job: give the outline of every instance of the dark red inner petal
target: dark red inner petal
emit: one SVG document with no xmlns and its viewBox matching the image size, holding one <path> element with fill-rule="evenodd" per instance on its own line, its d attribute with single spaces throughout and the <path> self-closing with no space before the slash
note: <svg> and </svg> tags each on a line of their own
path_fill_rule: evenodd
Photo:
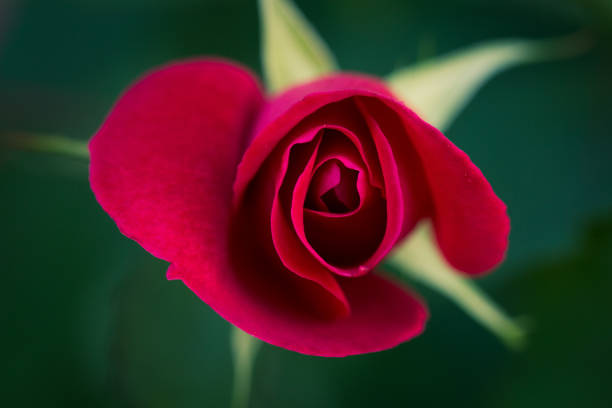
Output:
<svg viewBox="0 0 612 408">
<path fill-rule="evenodd" d="M 368 167 L 353 140 L 341 131 L 325 129 L 321 137 L 321 143 L 316 159 L 317 166 L 310 174 L 304 173 L 295 183 L 287 183 L 286 196 L 280 198 L 291 215 L 295 230 L 303 245 L 308 248 L 311 254 L 330 270 L 341 275 L 359 275 L 370 269 L 363 266 L 372 258 L 380 244 L 386 230 L 387 220 L 386 202 L 383 191 L 369 183 Z M 330 199 L 329 191 L 336 193 L 333 201 L 325 203 L 324 199 Z M 293 195 L 291 199 L 287 196 L 290 191 Z"/>
<path fill-rule="evenodd" d="M 355 269 L 359 270 L 377 249 L 385 233 L 387 217 L 385 205 L 385 201 L 379 191 L 378 194 L 371 194 L 366 202 L 361 206 L 360 210 L 344 216 L 329 216 L 324 213 L 319 213 L 308 209 L 304 210 L 304 231 L 309 243 L 319 256 L 336 269 Z"/>
<path fill-rule="evenodd" d="M 357 190 L 357 180 L 359 173 L 358 171 L 348 168 L 338 159 L 332 159 L 323 163 L 316 171 L 313 177 L 306 199 L 305 208 L 323 212 L 328 212 L 338 214 L 344 214 L 353 211 L 359 206 L 360 200 L 359 193 Z"/>
</svg>

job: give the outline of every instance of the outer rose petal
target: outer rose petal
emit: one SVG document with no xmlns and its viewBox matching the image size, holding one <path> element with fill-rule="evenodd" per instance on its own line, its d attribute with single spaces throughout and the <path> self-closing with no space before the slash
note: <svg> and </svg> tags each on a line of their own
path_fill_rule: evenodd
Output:
<svg viewBox="0 0 612 408">
<path fill-rule="evenodd" d="M 446 259 L 459 271 L 475 275 L 488 271 L 502 261 L 507 247 L 510 224 L 505 205 L 494 192 L 491 186 L 482 173 L 464 152 L 459 149 L 438 130 L 421 119 L 413 112 L 398 104 L 384 101 L 371 100 L 365 104 L 373 115 L 384 118 L 384 104 L 396 111 L 405 125 L 411 141 L 421 160 L 431 195 L 434 227 L 439 246 Z"/>
<path fill-rule="evenodd" d="M 305 354 L 329 357 L 337 357 L 385 350 L 415 337 L 423 331 L 429 313 L 421 301 L 405 289 L 381 277 L 372 274 L 357 278 L 341 278 L 340 283 L 351 307 L 350 315 L 344 319 L 326 320 L 302 309 L 292 293 L 284 292 L 287 286 L 275 285 L 276 281 L 264 281 L 261 277 L 271 273 L 275 279 L 291 278 L 296 276 L 288 271 L 282 276 L 276 276 L 272 270 L 265 271 L 265 265 L 255 263 L 251 260 L 239 269 L 247 279 L 240 279 L 237 275 L 220 272 L 202 278 L 191 275 L 184 270 L 176 272 L 182 276 L 191 276 L 183 280 L 187 286 L 221 315 L 240 328 L 258 338 L 274 345 Z M 261 303 L 263 297 L 274 300 L 269 303 Z M 248 281 L 249 274 L 260 278 Z"/>
<path fill-rule="evenodd" d="M 423 305 L 407 291 L 379 277 L 371 276 L 339 282 L 351 306 L 351 315 L 344 319 L 324 319 L 302 301 L 316 299 L 323 291 L 313 282 L 298 276 L 276 264 L 262 263 L 261 258 L 252 256 L 250 238 L 232 234 L 232 226 L 241 222 L 231 216 L 232 184 L 238 162 L 244 150 L 251 122 L 263 102 L 260 90 L 250 75 L 239 67 L 219 61 L 200 60 L 170 66 L 148 75 L 124 94 L 91 142 L 90 182 L 96 198 L 117 224 L 122 232 L 156 256 L 172 262 L 167 274 L 170 279 L 180 279 L 223 317 L 253 335 L 273 344 L 302 353 L 326 356 L 343 356 L 387 349 L 418 335 L 423 329 L 427 314 Z"/>
<path fill-rule="evenodd" d="M 262 103 L 261 91 L 252 76 L 243 69 L 228 63 L 209 60 L 195 60 L 169 66 L 153 72 L 129 89 L 120 99 L 98 132 L 90 142 L 91 163 L 90 168 L 90 182 L 97 199 L 125 235 L 135 240 L 155 256 L 171 262 L 187 257 L 195 257 L 205 260 L 226 256 L 232 187 L 237 164 L 242 154 L 250 126 Z M 207 273 L 207 268 L 216 267 L 217 263 L 202 266 L 202 274 Z"/>
</svg>

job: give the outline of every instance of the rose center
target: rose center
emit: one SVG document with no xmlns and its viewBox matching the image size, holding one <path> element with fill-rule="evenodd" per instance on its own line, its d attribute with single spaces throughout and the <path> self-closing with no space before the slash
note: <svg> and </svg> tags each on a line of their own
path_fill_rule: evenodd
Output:
<svg viewBox="0 0 612 408">
<path fill-rule="evenodd" d="M 339 214 L 345 214 L 357 209 L 360 203 L 360 198 L 357 186 L 358 171 L 348 168 L 339 160 L 335 159 L 330 159 L 321 164 L 317 169 L 311 181 L 305 203 L 305 208 L 318 211 Z"/>
</svg>

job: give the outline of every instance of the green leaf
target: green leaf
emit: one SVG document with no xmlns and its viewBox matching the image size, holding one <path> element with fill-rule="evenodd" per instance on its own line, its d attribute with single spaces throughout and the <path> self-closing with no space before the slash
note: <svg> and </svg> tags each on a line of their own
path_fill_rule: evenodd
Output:
<svg viewBox="0 0 612 408">
<path fill-rule="evenodd" d="M 231 344 L 234 363 L 234 380 L 232 400 L 232 408 L 247 408 L 249 404 L 249 399 L 252 375 L 255 358 L 262 342 L 236 327 L 232 325 Z"/>
<path fill-rule="evenodd" d="M 458 305 L 469 315 L 500 338 L 511 348 L 518 349 L 523 346 L 526 334 L 521 325 L 511 319 L 469 279 L 462 276 L 460 272 L 453 269 L 442 256 L 434 239 L 430 222 L 422 222 L 416 228 L 407 241 L 392 253 L 388 261 L 399 268 L 403 274 L 432 288 L 448 297 Z"/>
<path fill-rule="evenodd" d="M 337 69 L 334 57 L 324 42 L 300 11 L 294 6 L 290 0 L 259 0 L 262 37 L 262 59 L 264 75 L 270 92 L 278 92 L 285 88 L 299 83 L 308 81 Z"/>
<path fill-rule="evenodd" d="M 519 64 L 572 56 L 585 50 L 590 44 L 589 38 L 581 32 L 567 37 L 544 40 L 527 40 L 513 39 L 493 41 L 477 45 L 420 63 L 414 66 L 402 69 L 390 75 L 387 80 L 392 90 L 410 107 L 420 114 L 431 124 L 442 130 L 446 130 L 484 84 L 496 74 L 503 70 Z"/>
</svg>

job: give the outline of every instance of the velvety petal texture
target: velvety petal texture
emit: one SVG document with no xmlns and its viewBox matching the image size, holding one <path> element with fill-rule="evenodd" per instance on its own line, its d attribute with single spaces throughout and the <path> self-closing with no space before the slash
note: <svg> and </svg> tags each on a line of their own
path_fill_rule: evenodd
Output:
<svg viewBox="0 0 612 408">
<path fill-rule="evenodd" d="M 171 263 L 167 277 L 181 280 L 199 297 L 228 321 L 266 342 L 302 353 L 324 356 L 342 356 L 388 349 L 423 332 L 428 313 L 422 302 L 407 289 L 375 272 L 375 266 L 424 218 L 432 218 L 441 249 L 449 262 L 465 273 L 478 274 L 493 268 L 505 254 L 509 225 L 504 206 L 470 158 L 396 99 L 379 80 L 360 75 L 340 74 L 293 88 L 266 101 L 255 78 L 246 70 L 231 63 L 217 60 L 193 60 L 164 67 L 145 76 L 122 96 L 90 144 L 91 159 L 90 182 L 97 199 L 124 233 L 153 254 Z"/>
<path fill-rule="evenodd" d="M 155 256 L 171 262 L 184 258 L 196 258 L 216 266 L 215 259 L 226 256 L 232 192 L 231 187 L 238 163 L 245 148 L 246 135 L 263 102 L 263 98 L 258 84 L 248 72 L 230 63 L 212 60 L 195 60 L 168 66 L 151 73 L 130 88 L 121 98 L 90 143 L 91 162 L 90 169 L 90 183 L 98 201 L 125 235 L 135 240 Z M 202 273 L 207 273 L 205 264 Z"/>
</svg>

